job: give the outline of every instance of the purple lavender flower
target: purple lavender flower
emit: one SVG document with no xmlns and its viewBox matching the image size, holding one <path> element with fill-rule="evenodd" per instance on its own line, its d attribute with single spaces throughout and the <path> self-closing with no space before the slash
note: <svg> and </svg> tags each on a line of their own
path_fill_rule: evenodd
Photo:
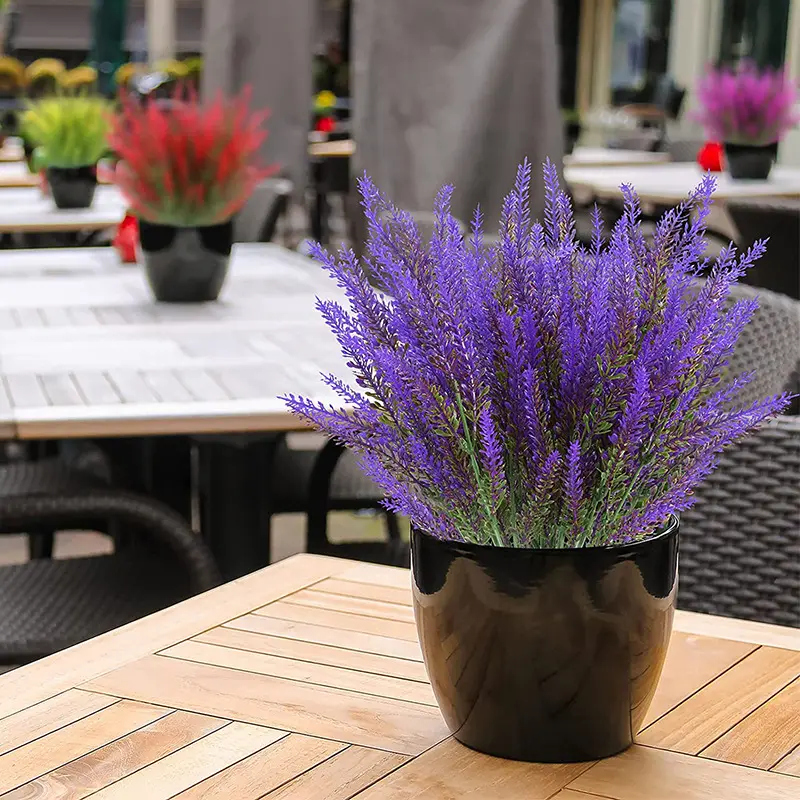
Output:
<svg viewBox="0 0 800 800">
<path fill-rule="evenodd" d="M 695 115 L 711 139 L 721 142 L 764 145 L 779 141 L 800 120 L 796 108 L 799 99 L 796 85 L 785 73 L 767 69 L 760 71 L 752 62 L 744 61 L 735 70 L 725 67 L 709 70 L 698 86 L 698 99 L 701 107 Z"/>
<path fill-rule="evenodd" d="M 336 336 L 355 379 L 353 388 L 332 375 L 325 382 L 342 400 L 339 408 L 292 396 L 284 398 L 290 408 L 358 453 L 365 472 L 386 491 L 386 505 L 436 537 L 515 547 L 573 547 L 635 541 L 663 523 L 667 516 L 691 506 L 693 488 L 713 469 L 721 449 L 785 406 L 786 396 L 774 397 L 743 409 L 736 407 L 736 394 L 750 376 L 722 381 L 728 357 L 756 305 L 727 302 L 732 285 L 764 250 L 761 242 L 739 257 L 730 247 L 710 266 L 704 258 L 704 230 L 715 183 L 708 176 L 688 200 L 664 215 L 651 242 L 640 231 L 638 201 L 631 188 L 624 188 L 625 212 L 605 245 L 599 214 L 595 214 L 593 240 L 587 248 L 577 242 L 571 207 L 550 163 L 544 169 L 547 204 L 543 226 L 529 219 L 530 166 L 522 165 L 504 207 L 498 245 L 484 245 L 479 212 L 471 235 L 463 238 L 449 212 L 450 187 L 437 196 L 435 232 L 427 248 L 410 217 L 392 206 L 366 177 L 360 185 L 371 238 L 362 263 L 348 250 L 335 257 L 318 248 L 315 254 L 343 290 L 348 306 L 319 300 L 319 311 Z M 693 281 L 707 267 L 709 278 L 700 286 Z M 369 274 L 384 292 L 371 287 Z"/>
</svg>

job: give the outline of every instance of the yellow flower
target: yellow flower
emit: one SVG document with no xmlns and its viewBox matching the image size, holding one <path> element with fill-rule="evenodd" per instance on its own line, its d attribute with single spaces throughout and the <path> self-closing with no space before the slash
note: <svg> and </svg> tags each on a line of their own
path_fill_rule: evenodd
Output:
<svg viewBox="0 0 800 800">
<path fill-rule="evenodd" d="M 333 108 L 336 104 L 337 99 L 335 94 L 328 90 L 323 90 L 316 95 L 315 104 L 318 109 L 328 109 Z"/>
</svg>

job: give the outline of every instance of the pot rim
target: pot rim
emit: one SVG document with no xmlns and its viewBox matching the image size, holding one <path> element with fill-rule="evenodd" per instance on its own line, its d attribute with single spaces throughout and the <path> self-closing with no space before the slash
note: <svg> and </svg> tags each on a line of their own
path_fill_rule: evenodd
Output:
<svg viewBox="0 0 800 800">
<path fill-rule="evenodd" d="M 633 552 L 661 540 L 671 538 L 679 533 L 679 517 L 675 514 L 670 514 L 664 524 L 652 534 L 642 539 L 630 543 L 581 547 L 548 548 L 504 547 L 488 544 L 479 544 L 455 540 L 439 539 L 413 526 L 411 530 L 412 534 L 422 536 L 436 544 L 451 548 L 458 549 L 471 553 L 484 555 L 499 554 L 506 556 L 517 555 L 529 555 L 571 557 L 578 553 L 592 554 Z"/>
<path fill-rule="evenodd" d="M 233 225 L 233 215 L 224 221 L 210 225 L 177 225 L 169 223 L 155 222 L 151 220 L 147 220 L 135 214 L 131 214 L 136 218 L 138 223 L 163 228 L 169 228 L 177 230 L 197 230 L 213 228 L 221 228 L 226 226 Z"/>
</svg>

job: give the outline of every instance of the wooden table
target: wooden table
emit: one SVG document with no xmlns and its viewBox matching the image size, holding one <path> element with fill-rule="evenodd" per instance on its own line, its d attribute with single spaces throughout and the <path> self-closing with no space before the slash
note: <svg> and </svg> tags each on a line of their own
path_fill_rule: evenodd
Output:
<svg viewBox="0 0 800 800">
<path fill-rule="evenodd" d="M 309 156 L 316 159 L 339 158 L 347 158 L 352 156 L 355 152 L 356 147 L 355 142 L 350 138 L 345 140 L 341 140 L 310 142 L 308 149 Z"/>
<path fill-rule="evenodd" d="M 72 210 L 57 209 L 51 197 L 43 195 L 39 188 L 14 188 L 4 189 L 0 195 L 0 233 L 50 232 L 77 231 L 97 231 L 115 228 L 123 218 L 126 208 L 125 202 L 116 186 L 98 186 L 92 206 L 88 209 Z"/>
<path fill-rule="evenodd" d="M 574 149 L 573 153 L 564 156 L 564 166 L 579 167 L 649 165 L 669 162 L 670 158 L 668 153 L 598 147 L 585 147 L 579 146 Z"/>
<path fill-rule="evenodd" d="M 637 744 L 620 756 L 596 763 L 542 765 L 503 761 L 470 751 L 448 736 L 425 675 L 411 611 L 408 571 L 302 555 L 0 678 L 0 796 L 13 800 L 48 798 L 108 800 L 414 800 L 549 800 L 796 800 L 800 795 L 800 631 L 679 612 L 664 673 Z"/>
<path fill-rule="evenodd" d="M 670 205 L 681 202 L 700 182 L 704 174 L 696 164 L 682 162 L 677 163 L 604 167 L 598 166 L 567 166 L 564 171 L 565 180 L 572 189 L 584 189 L 600 199 L 621 199 L 620 185 L 624 183 L 633 185 L 642 201 Z M 716 199 L 722 200 L 780 196 L 800 197 L 800 169 L 788 167 L 775 167 L 768 181 L 734 181 L 725 173 L 717 174 Z"/>
<path fill-rule="evenodd" d="M 201 460 L 202 528 L 226 576 L 235 577 L 269 562 L 270 472 L 279 435 L 305 426 L 289 413 L 280 395 L 298 393 L 334 402 L 318 376 L 322 370 L 350 379 L 336 342 L 315 311 L 316 296 L 343 297 L 315 262 L 272 244 L 235 245 L 228 282 L 218 303 L 181 305 L 154 303 L 140 267 L 121 265 L 112 248 L 7 251 L 0 255 L 0 436 L 24 439 L 105 438 L 147 440 L 147 447 L 173 443 L 180 453 L 174 458 L 188 470 L 189 437 Z M 191 483 L 169 466 L 155 489 Z M 190 498 L 161 497 L 185 514 Z M 151 460 L 157 468 L 163 458 L 157 453 Z"/>
</svg>

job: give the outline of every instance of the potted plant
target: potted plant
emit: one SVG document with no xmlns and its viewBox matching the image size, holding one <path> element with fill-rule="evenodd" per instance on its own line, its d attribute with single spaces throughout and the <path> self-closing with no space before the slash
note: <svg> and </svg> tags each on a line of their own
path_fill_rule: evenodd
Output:
<svg viewBox="0 0 800 800">
<path fill-rule="evenodd" d="M 777 144 L 799 119 L 796 110 L 798 95 L 796 86 L 784 73 L 768 69 L 760 70 L 751 62 L 745 61 L 734 69 L 724 67 L 709 70 L 698 86 L 699 109 L 695 116 L 701 122 L 711 140 L 723 143 L 729 172 L 733 179 L 766 180 L 777 156 Z"/>
<path fill-rule="evenodd" d="M 111 103 L 99 96 L 89 95 L 59 95 L 30 102 L 21 120 L 24 139 L 34 144 L 33 165 L 36 169 L 44 169 L 52 196 L 57 207 L 63 209 L 87 208 L 91 205 L 97 184 L 97 163 L 107 151 L 107 141 L 112 111 Z"/>
<path fill-rule="evenodd" d="M 125 96 L 109 142 L 119 159 L 115 181 L 139 220 L 140 247 L 148 280 L 157 300 L 169 302 L 203 302 L 217 299 L 226 275 L 232 245 L 233 219 L 260 181 L 274 170 L 257 165 L 257 152 L 267 134 L 262 126 L 267 114 L 250 112 L 248 90 L 238 97 L 227 100 L 220 95 L 210 104 L 201 104 L 194 93 L 167 101 Z"/>
<path fill-rule="evenodd" d="M 725 308 L 729 288 L 765 247 L 760 243 L 738 258 L 731 247 L 721 255 L 700 293 L 691 290 L 704 250 L 704 224 L 714 183 L 709 175 L 688 201 L 664 215 L 652 242 L 640 230 L 638 201 L 628 188 L 624 214 L 605 246 L 598 215 L 592 247 L 578 244 L 569 198 L 560 190 L 554 165 L 545 169 L 547 204 L 544 227 L 528 219 L 530 167 L 525 163 L 505 204 L 498 245 L 485 246 L 477 213 L 472 236 L 464 238 L 449 211 L 450 188 L 437 197 L 435 234 L 427 247 L 409 215 L 393 208 L 366 177 L 360 185 L 370 231 L 365 262 L 346 250 L 336 258 L 317 246 L 315 255 L 345 292 L 347 304 L 320 299 L 318 307 L 343 349 L 356 389 L 332 375 L 325 382 L 341 398 L 336 405 L 288 395 L 288 407 L 358 453 L 364 470 L 385 490 L 387 507 L 410 518 L 414 609 L 426 667 L 444 718 L 457 739 L 475 749 L 504 758 L 554 762 L 589 760 L 611 755 L 629 746 L 653 696 L 669 641 L 676 590 L 679 512 L 692 504 L 692 488 L 713 469 L 722 447 L 786 405 L 786 397 L 775 397 L 742 409 L 730 406 L 747 375 L 724 387 L 719 380 L 736 338 L 755 309 L 750 301 Z M 384 290 L 376 293 L 368 281 L 367 266 Z"/>
<path fill-rule="evenodd" d="M 565 154 L 571 154 L 577 144 L 582 132 L 582 126 L 580 114 L 576 109 L 563 109 L 561 110 L 564 127 L 564 150 Z"/>
</svg>

